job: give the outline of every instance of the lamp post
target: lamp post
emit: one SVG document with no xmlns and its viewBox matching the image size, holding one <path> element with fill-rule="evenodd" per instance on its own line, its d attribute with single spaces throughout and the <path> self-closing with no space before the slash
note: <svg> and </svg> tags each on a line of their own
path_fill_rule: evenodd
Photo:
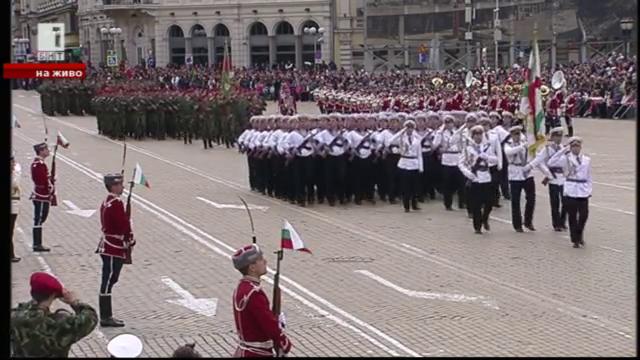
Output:
<svg viewBox="0 0 640 360">
<path fill-rule="evenodd" d="M 14 56 L 15 60 L 18 60 L 18 57 L 24 57 L 25 62 L 26 60 L 27 50 L 29 46 L 29 39 L 25 38 L 14 38 L 13 41 L 14 52 Z"/>
<path fill-rule="evenodd" d="M 113 45 L 110 50 L 116 50 L 115 46 L 116 42 L 115 41 L 117 37 L 118 36 L 122 33 L 122 29 L 118 27 L 112 27 L 108 29 L 106 27 L 102 27 L 100 31 L 102 35 L 105 39 L 103 40 L 107 43 L 112 43 Z M 107 56 L 105 51 L 105 64 L 107 61 Z"/>
<path fill-rule="evenodd" d="M 631 18 L 624 18 L 620 20 L 620 28 L 621 28 L 624 41 L 624 46 L 625 58 L 628 58 L 630 50 L 629 48 L 631 35 L 633 28 L 634 24 L 634 20 Z"/>
<path fill-rule="evenodd" d="M 325 30 L 323 27 L 318 28 L 312 27 L 305 27 L 303 30 L 304 33 L 308 35 L 312 35 L 314 39 L 314 68 L 318 69 L 317 68 L 317 63 L 318 63 L 316 58 L 317 54 L 317 45 L 323 41 L 323 37 L 320 37 L 324 34 Z"/>
</svg>

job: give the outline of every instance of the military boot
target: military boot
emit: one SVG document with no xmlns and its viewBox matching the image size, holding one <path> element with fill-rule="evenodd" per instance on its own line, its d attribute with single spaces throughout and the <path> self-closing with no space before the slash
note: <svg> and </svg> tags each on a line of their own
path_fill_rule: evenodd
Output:
<svg viewBox="0 0 640 360">
<path fill-rule="evenodd" d="M 112 308 L 111 295 L 100 295 L 99 300 L 100 324 L 103 327 L 123 327 L 125 326 L 124 322 L 117 319 L 113 318 L 112 313 Z"/>
<path fill-rule="evenodd" d="M 39 227 L 37 228 L 33 228 L 33 247 L 32 247 L 34 252 L 48 252 L 51 250 L 50 249 L 43 246 L 42 243 L 42 229 L 43 228 Z"/>
</svg>

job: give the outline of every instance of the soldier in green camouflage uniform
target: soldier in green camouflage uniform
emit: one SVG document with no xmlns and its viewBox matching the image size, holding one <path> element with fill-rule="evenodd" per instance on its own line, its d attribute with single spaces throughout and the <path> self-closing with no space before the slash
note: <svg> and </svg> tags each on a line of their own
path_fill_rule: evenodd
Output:
<svg viewBox="0 0 640 360">
<path fill-rule="evenodd" d="M 35 272 L 30 278 L 32 300 L 21 304 L 11 310 L 10 331 L 10 338 L 13 357 L 67 357 L 72 345 L 91 333 L 98 323 L 98 314 L 91 306 L 76 299 L 74 295 L 62 286 L 56 278 L 44 272 Z M 67 304 L 74 310 L 75 314 L 65 310 L 58 310 L 52 313 L 49 308 L 56 298 Z"/>
<path fill-rule="evenodd" d="M 52 86 L 51 82 L 45 81 L 38 87 L 37 91 L 39 92 L 41 99 L 41 104 L 42 112 L 47 115 L 52 116 L 54 115 L 54 106 L 52 98 Z"/>
<path fill-rule="evenodd" d="M 56 106 L 56 112 L 60 115 L 67 116 L 69 110 L 68 85 L 63 82 L 55 84 L 53 93 Z"/>
</svg>

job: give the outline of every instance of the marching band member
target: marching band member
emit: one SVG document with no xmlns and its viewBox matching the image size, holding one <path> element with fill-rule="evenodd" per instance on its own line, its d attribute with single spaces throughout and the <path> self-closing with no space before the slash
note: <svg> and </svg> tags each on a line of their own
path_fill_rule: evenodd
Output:
<svg viewBox="0 0 640 360">
<path fill-rule="evenodd" d="M 527 172 L 536 167 L 546 176 L 541 184 L 549 186 L 549 195 L 552 219 L 552 224 L 554 231 L 561 231 L 566 230 L 566 212 L 563 199 L 563 188 L 565 180 L 561 167 L 553 166 L 548 165 L 550 158 L 557 152 L 561 150 L 561 146 L 563 131 L 563 127 L 556 127 L 550 130 L 550 138 L 547 144 L 542 148 L 538 152 L 535 159 L 525 166 L 524 171 Z"/>
<path fill-rule="evenodd" d="M 401 190 L 405 212 L 410 212 L 410 205 L 413 210 L 421 210 L 418 206 L 418 184 L 420 174 L 424 171 L 422 157 L 421 142 L 421 138 L 415 131 L 416 125 L 414 120 L 408 119 L 403 124 L 404 128 L 393 136 L 389 141 L 391 143 L 397 140 L 400 145 L 400 159 L 397 164 L 399 170 L 401 181 Z"/>
<path fill-rule="evenodd" d="M 511 139 L 506 142 L 504 150 L 508 161 L 508 173 L 511 192 L 512 223 L 516 232 L 523 232 L 522 225 L 522 220 L 520 204 L 521 193 L 524 188 L 526 201 L 524 219 L 524 226 L 531 231 L 535 231 L 533 224 L 533 216 L 535 204 L 535 186 L 533 174 L 525 171 L 525 166 L 528 162 L 528 145 L 526 141 L 522 136 L 522 126 L 513 126 L 510 130 Z"/>
<path fill-rule="evenodd" d="M 497 157 L 490 152 L 491 143 L 483 140 L 484 130 L 482 126 L 478 125 L 471 128 L 472 139 L 467 146 L 466 153 L 466 157 L 460 157 L 458 166 L 463 175 L 471 182 L 468 201 L 468 205 L 471 210 L 473 221 L 473 226 L 476 234 L 482 234 L 481 227 L 484 226 L 485 230 L 489 231 L 490 227 L 488 222 L 493 203 L 492 199 L 491 176 L 489 169 L 489 162 L 497 162 Z"/>
<path fill-rule="evenodd" d="M 584 245 L 584 241 L 583 234 L 589 211 L 588 206 L 589 199 L 592 194 L 592 179 L 591 158 L 581 153 L 582 147 L 582 139 L 578 137 L 572 137 L 569 141 L 569 145 L 562 148 L 555 153 L 548 162 L 549 166 L 562 168 L 563 173 L 566 177 L 563 189 L 564 203 L 568 215 L 570 235 L 574 249 Z"/>
</svg>

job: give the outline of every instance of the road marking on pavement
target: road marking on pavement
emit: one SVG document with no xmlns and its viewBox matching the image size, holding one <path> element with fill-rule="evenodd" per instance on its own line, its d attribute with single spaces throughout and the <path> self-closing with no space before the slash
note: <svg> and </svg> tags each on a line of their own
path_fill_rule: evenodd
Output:
<svg viewBox="0 0 640 360">
<path fill-rule="evenodd" d="M 237 209 L 244 210 L 246 209 L 243 204 L 238 205 L 234 204 L 223 204 L 217 203 L 207 199 L 201 197 L 197 197 L 198 200 L 202 201 L 211 205 L 218 209 Z M 250 210 L 260 210 L 264 212 L 269 208 L 266 206 L 261 206 L 252 204 L 248 204 Z"/>
<path fill-rule="evenodd" d="M 601 248 L 612 251 L 620 253 L 623 253 L 623 251 L 616 249 L 604 246 L 598 246 Z"/>
<path fill-rule="evenodd" d="M 59 278 L 59 277 L 55 275 L 51 268 L 47 263 L 42 256 L 37 253 L 35 253 L 36 258 L 40 265 L 41 269 L 45 272 L 55 276 Z M 26 238 L 26 234 L 24 232 L 21 227 L 16 227 L 16 229 L 21 235 L 21 241 L 29 251 L 31 247 Z M 106 344 L 107 339 L 104 333 L 100 329 L 98 324 L 94 330 L 98 338 L 102 339 Z"/>
<path fill-rule="evenodd" d="M 602 185 L 616 188 L 628 190 L 635 190 L 635 188 L 633 187 L 620 185 L 608 183 L 603 182 L 599 182 L 593 181 L 594 184 Z"/>
<path fill-rule="evenodd" d="M 178 300 L 166 300 L 167 302 L 182 306 L 203 316 L 212 317 L 216 315 L 218 300 L 217 298 L 202 298 L 198 299 L 170 278 L 166 276 L 161 277 L 161 281 L 182 298 Z"/>
<path fill-rule="evenodd" d="M 620 209 L 607 207 L 605 206 L 599 205 L 590 201 L 589 202 L 589 206 L 592 207 L 598 208 L 615 212 L 623 213 L 623 214 L 635 216 L 635 213 L 633 212 Z M 548 194 L 544 193 L 540 193 L 536 192 L 536 196 L 541 196 L 547 199 L 549 199 L 549 198 Z"/>
<path fill-rule="evenodd" d="M 132 197 L 138 205 L 149 212 L 213 251 L 226 258 L 231 260 L 231 254 L 236 250 L 227 244 L 155 204 L 134 193 Z M 287 276 L 280 276 L 282 280 L 339 314 L 373 333 L 404 352 L 415 357 L 420 357 L 419 353 L 409 348 L 394 338 L 345 311 L 299 284 Z M 319 306 L 303 297 L 294 291 L 283 285 L 279 285 L 282 291 L 317 312 L 322 316 L 329 319 L 361 336 L 384 351 L 393 356 L 401 356 L 398 352 L 390 348 L 355 326 L 323 309 Z M 60 160 L 76 170 L 101 183 L 103 179 L 94 171 L 62 155 L 58 155 Z M 227 249 L 228 253 L 195 234 L 196 232 Z M 30 144 L 36 141 L 21 134 L 16 133 L 17 137 Z M 273 279 L 269 277 L 263 277 L 266 282 L 273 284 Z M 276 271 L 267 267 L 268 272 L 273 275 Z M 125 189 L 125 194 L 129 193 Z"/>
<path fill-rule="evenodd" d="M 354 272 L 359 273 L 368 277 L 383 285 L 410 297 L 434 300 L 439 300 L 453 302 L 478 302 L 487 307 L 497 310 L 500 310 L 494 300 L 490 300 L 483 296 L 469 296 L 462 294 L 456 294 L 438 293 L 409 290 L 404 288 L 366 270 L 355 270 Z"/>
<path fill-rule="evenodd" d="M 145 149 L 129 144 L 128 148 L 160 161 L 183 169 L 216 183 L 222 184 L 251 196 L 257 197 L 288 209 L 317 219 L 364 237 L 381 244 L 445 267 L 473 278 L 497 285 L 534 300 L 543 305 L 548 306 L 552 303 L 559 304 L 572 310 L 562 310 L 576 319 L 581 320 L 590 312 L 567 303 L 518 286 L 479 272 L 475 269 L 471 269 L 463 265 L 447 259 L 427 253 L 423 255 L 412 252 L 402 247 L 391 239 L 387 237 L 368 230 L 364 228 L 323 214 L 307 208 L 303 209 L 280 202 L 273 199 L 261 197 L 247 190 L 245 186 L 228 180 L 213 177 L 195 168 L 180 166 L 175 161 L 169 160 Z M 100 135 L 95 131 L 88 130 L 71 123 L 52 117 L 47 117 L 53 120 L 84 133 L 94 136 L 122 147 L 122 143 L 116 141 Z M 625 326 L 603 319 L 601 323 L 608 325 L 603 327 L 615 333 L 620 333 L 610 327 L 618 327 L 630 332 Z M 34 114 L 38 114 L 30 109 L 15 103 L 14 105 Z"/>
<path fill-rule="evenodd" d="M 83 210 L 76 206 L 72 201 L 68 200 L 63 200 L 63 203 L 71 210 L 67 210 L 66 213 L 67 213 L 79 216 L 86 218 L 90 218 L 96 211 L 97 210 Z"/>
</svg>

